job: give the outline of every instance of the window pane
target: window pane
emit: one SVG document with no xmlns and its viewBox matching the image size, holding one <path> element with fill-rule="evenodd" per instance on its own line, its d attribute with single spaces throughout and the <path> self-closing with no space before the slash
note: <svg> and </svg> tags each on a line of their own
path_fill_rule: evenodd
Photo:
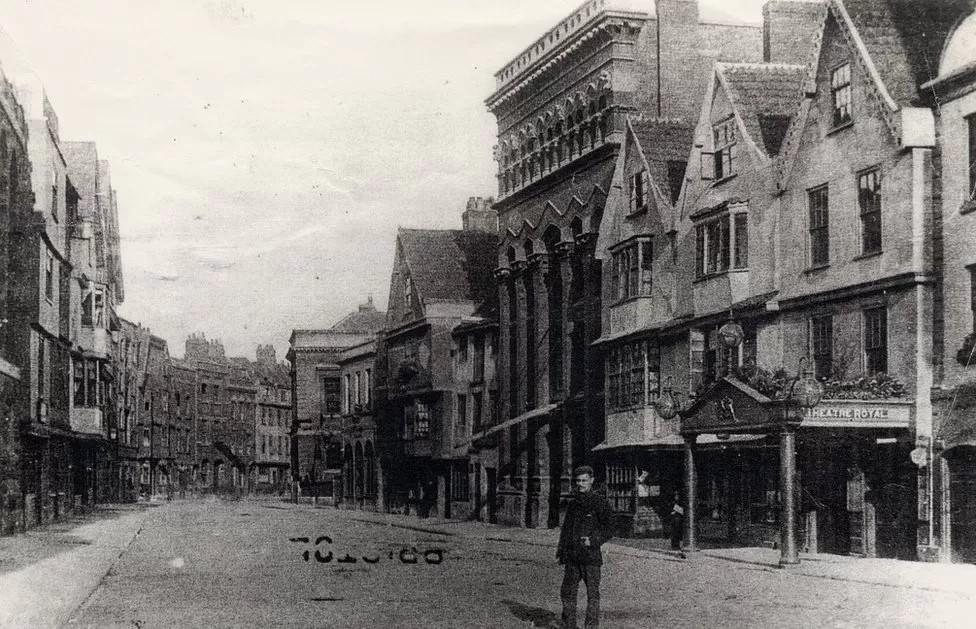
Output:
<svg viewBox="0 0 976 629">
<path fill-rule="evenodd" d="M 748 266 L 748 216 L 745 214 L 736 214 L 734 220 L 734 236 L 735 240 L 734 245 L 734 264 L 735 268 L 744 268 Z"/>
<path fill-rule="evenodd" d="M 859 205 L 862 228 L 862 251 L 866 253 L 880 251 L 882 246 L 881 221 L 881 183 L 880 174 L 876 169 L 862 174 L 858 178 Z"/>
<path fill-rule="evenodd" d="M 651 242 L 644 242 L 640 244 L 641 260 L 641 279 L 640 294 L 645 295 L 650 295 L 652 286 L 652 272 L 653 254 Z"/>
<path fill-rule="evenodd" d="M 808 196 L 810 231 L 810 244 L 811 248 L 810 257 L 812 265 L 823 265 L 829 262 L 828 193 L 828 188 L 825 186 L 809 191 Z"/>
</svg>

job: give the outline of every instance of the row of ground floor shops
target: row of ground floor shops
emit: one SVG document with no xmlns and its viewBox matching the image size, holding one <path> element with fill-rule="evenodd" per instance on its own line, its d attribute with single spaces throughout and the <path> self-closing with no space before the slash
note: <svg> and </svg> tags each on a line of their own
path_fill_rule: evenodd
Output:
<svg viewBox="0 0 976 629">
<path fill-rule="evenodd" d="M 448 461 L 413 456 L 375 462 L 380 481 L 339 480 L 337 486 L 352 482 L 345 506 L 531 527 L 556 527 L 570 494 L 572 465 L 587 463 L 592 465 L 614 511 L 615 535 L 622 537 L 664 537 L 670 534 L 672 507 L 676 499 L 685 510 L 682 535 L 684 547 L 762 546 L 780 549 L 783 563 L 794 563 L 801 552 L 915 560 L 976 562 L 976 445 L 962 445 L 946 451 L 920 448 L 911 428 L 911 402 L 824 401 L 813 413 L 762 404 L 753 406 L 735 390 L 724 390 L 714 404 L 702 403 L 697 410 L 699 420 L 682 420 L 682 428 L 639 443 L 613 444 L 610 438 L 586 453 L 574 452 L 575 428 L 552 408 L 504 425 L 474 440 L 469 456 Z"/>
<path fill-rule="evenodd" d="M 99 503 L 130 502 L 153 497 L 170 497 L 209 493 L 277 493 L 287 495 L 290 479 L 287 463 L 253 464 L 246 468 L 218 460 L 202 462 L 196 465 L 181 464 L 174 460 L 139 457 L 133 452 L 128 456 L 108 440 L 49 429 L 22 434 L 18 478 L 11 478 L 0 483 L 0 534 L 12 534 L 62 519 Z"/>
</svg>

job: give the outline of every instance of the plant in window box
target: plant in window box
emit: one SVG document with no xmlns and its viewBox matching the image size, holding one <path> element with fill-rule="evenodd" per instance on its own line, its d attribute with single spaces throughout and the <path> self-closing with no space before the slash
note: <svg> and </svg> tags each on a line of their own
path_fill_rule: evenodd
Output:
<svg viewBox="0 0 976 629">
<path fill-rule="evenodd" d="M 831 399 L 846 399 L 867 400 L 901 398 L 906 395 L 905 385 L 887 373 L 880 373 L 869 376 L 862 376 L 857 378 L 844 380 L 836 379 L 829 379 L 824 381 L 824 398 Z"/>
</svg>

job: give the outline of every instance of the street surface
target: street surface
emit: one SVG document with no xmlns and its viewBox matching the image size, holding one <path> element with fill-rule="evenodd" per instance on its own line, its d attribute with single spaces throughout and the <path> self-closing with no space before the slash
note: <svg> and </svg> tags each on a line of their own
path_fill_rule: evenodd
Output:
<svg viewBox="0 0 976 629">
<path fill-rule="evenodd" d="M 366 627 L 521 628 L 557 626 L 561 571 L 554 561 L 555 532 L 514 530 L 474 523 L 433 523 L 411 517 L 373 514 L 267 501 L 222 501 L 212 500 L 129 508 L 99 520 L 0 540 L 0 625 L 15 627 Z M 865 583 L 848 572 L 817 576 L 698 553 L 684 561 L 663 551 L 642 551 L 612 544 L 605 555 L 602 626 L 607 628 L 682 627 L 969 627 L 976 616 L 976 582 L 960 585 L 955 575 L 976 576 L 976 566 L 948 566 L 949 588 L 908 576 L 909 585 Z M 942 567 L 891 561 L 892 569 L 922 571 Z M 838 566 L 858 566 L 853 558 Z"/>
</svg>

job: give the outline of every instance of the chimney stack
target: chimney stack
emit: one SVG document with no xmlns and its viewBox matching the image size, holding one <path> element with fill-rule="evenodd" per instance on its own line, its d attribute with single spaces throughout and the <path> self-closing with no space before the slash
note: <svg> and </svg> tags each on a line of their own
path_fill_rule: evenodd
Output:
<svg viewBox="0 0 976 629">
<path fill-rule="evenodd" d="M 498 231 L 498 217 L 497 213 L 493 208 L 494 198 L 490 197 L 484 198 L 479 196 L 477 197 L 470 197 L 467 201 L 465 210 L 462 215 L 462 228 L 466 231 L 481 231 L 496 234 Z"/>
<path fill-rule="evenodd" d="M 797 0 L 770 0 L 763 5 L 763 60 L 770 63 L 785 63 L 807 65 L 813 62 L 812 57 L 815 32 L 823 18 L 826 8 L 822 3 Z"/>
</svg>

